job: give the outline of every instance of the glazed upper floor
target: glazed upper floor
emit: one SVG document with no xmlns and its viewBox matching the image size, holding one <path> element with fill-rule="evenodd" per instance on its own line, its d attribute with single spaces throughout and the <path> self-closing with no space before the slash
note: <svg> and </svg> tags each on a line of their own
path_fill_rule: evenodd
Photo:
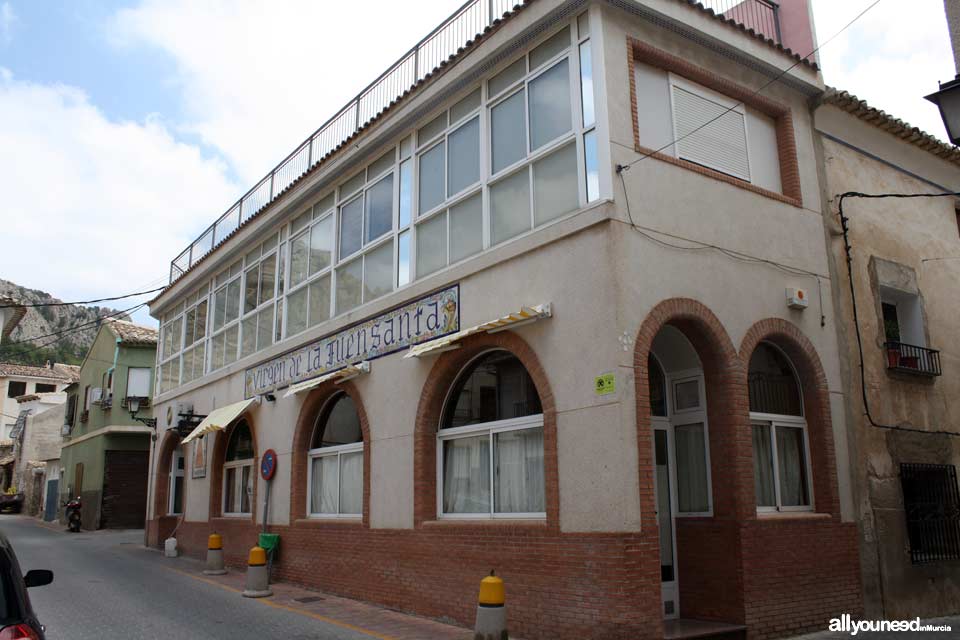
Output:
<svg viewBox="0 0 960 640">
<path fill-rule="evenodd" d="M 815 67 L 687 2 L 558 2 L 538 0 L 522 7 L 351 137 L 349 142 L 281 189 L 272 188 L 270 201 L 222 239 L 213 227 L 210 243 L 221 243 L 185 271 L 151 305 L 151 313 L 162 321 L 156 393 L 162 394 L 293 338 L 333 329 L 361 316 L 371 300 L 403 299 L 402 289 L 434 278 L 441 287 L 444 270 L 461 263 L 482 266 L 492 250 L 529 238 L 526 244 L 552 241 L 548 228 L 562 220 L 599 209 L 623 217 L 622 179 L 641 184 L 649 179 L 641 168 L 619 174 L 614 167 L 638 160 L 671 166 L 670 179 L 643 185 L 644 199 L 678 219 L 688 217 L 690 234 L 715 241 L 730 229 L 705 224 L 684 205 L 722 210 L 720 203 L 755 216 L 770 209 L 797 213 L 796 233 L 823 239 L 802 208 L 816 209 L 820 202 L 805 98 L 823 90 Z M 823 252 L 810 253 L 777 239 L 764 249 L 817 267 Z M 767 233 L 789 231 L 779 224 Z"/>
</svg>

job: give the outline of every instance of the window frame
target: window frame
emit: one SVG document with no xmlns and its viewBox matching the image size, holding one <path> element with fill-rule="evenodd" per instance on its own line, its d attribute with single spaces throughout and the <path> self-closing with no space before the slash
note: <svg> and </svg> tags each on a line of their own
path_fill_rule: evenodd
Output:
<svg viewBox="0 0 960 640">
<path fill-rule="evenodd" d="M 181 446 L 178 446 L 173 450 L 170 473 L 168 475 L 168 494 L 167 515 L 183 515 L 185 508 L 183 498 L 185 494 L 186 478 L 185 474 L 186 464 L 186 457 Z M 180 511 L 176 511 L 174 507 L 176 500 L 176 479 L 181 477 L 181 507 Z M 179 459 L 184 461 L 184 467 L 181 469 L 178 464 Z"/>
<path fill-rule="evenodd" d="M 340 502 L 342 470 L 342 458 L 344 454 L 361 453 L 362 459 L 365 459 L 364 441 L 357 443 L 351 443 L 310 449 L 307 453 L 307 491 L 306 510 L 307 518 L 320 520 L 335 519 L 360 520 L 363 516 L 363 498 L 361 498 L 361 513 L 341 513 L 340 508 Z M 312 512 L 312 500 L 313 484 L 312 480 L 314 459 L 337 457 L 338 480 L 337 491 L 337 513 Z M 360 490 L 362 494 L 365 478 L 362 470 Z"/>
<path fill-rule="evenodd" d="M 809 438 L 806 420 L 801 416 L 789 416 L 756 412 L 750 412 L 750 420 L 751 432 L 754 426 L 764 426 L 770 428 L 771 460 L 772 460 L 775 506 L 766 506 L 756 505 L 757 514 L 785 512 L 810 512 L 814 511 L 815 502 Z M 801 428 L 803 440 L 804 466 L 803 472 L 805 477 L 809 505 L 782 505 L 779 464 L 775 430 L 779 428 Z M 755 493 L 754 502 L 756 503 L 757 497 Z"/>
<path fill-rule="evenodd" d="M 306 453 L 307 469 L 306 514 L 308 519 L 338 519 L 357 520 L 362 519 L 365 502 L 363 491 L 366 473 L 365 464 L 366 456 L 362 425 L 360 425 L 361 441 L 323 447 L 312 447 Z M 337 513 L 312 512 L 313 473 L 313 463 L 314 459 L 337 456 Z M 361 453 L 361 509 L 360 513 L 340 513 L 340 505 L 342 466 L 341 458 L 344 454 Z M 357 413 L 358 423 L 360 419 L 357 404 L 350 395 L 342 391 L 338 391 L 328 398 L 322 405 L 316 415 L 317 419 L 310 435 L 311 445 L 318 434 L 319 429 L 325 430 L 335 406 L 345 398 L 350 399 Z M 319 418 L 325 418 L 322 426 L 319 422 Z"/>
<path fill-rule="evenodd" d="M 494 434 L 544 428 L 544 413 L 453 428 L 438 428 L 436 444 L 437 448 L 437 519 L 458 520 L 522 519 L 535 520 L 545 520 L 547 516 L 546 512 L 495 512 L 495 443 Z M 478 436 L 487 435 L 489 443 L 490 503 L 490 512 L 466 513 L 446 513 L 443 509 L 444 441 Z M 545 496 L 545 508 L 546 506 L 546 470 L 544 470 Z M 461 373 L 467 371 L 471 365 L 467 365 Z"/>
<path fill-rule="evenodd" d="M 222 516 L 232 518 L 250 518 L 255 512 L 254 496 L 256 479 L 253 468 L 254 458 L 247 458 L 247 459 L 225 462 L 222 467 Z M 251 491 L 249 496 L 250 504 L 250 512 L 234 511 L 229 511 L 226 504 L 227 494 L 228 469 L 236 469 L 235 476 L 235 495 L 238 502 L 238 506 L 242 507 L 242 495 L 240 492 L 244 490 L 243 483 L 243 468 L 250 468 Z"/>
<path fill-rule="evenodd" d="M 712 461 L 710 445 L 710 430 L 708 418 L 704 374 L 700 369 L 683 370 L 668 374 L 658 359 L 664 378 L 666 393 L 667 416 L 651 416 L 653 420 L 665 421 L 668 426 L 668 455 L 670 459 L 670 481 L 672 485 L 674 518 L 714 517 L 714 507 L 712 477 Z M 704 461 L 706 473 L 706 492 L 708 508 L 704 511 L 682 511 L 679 504 L 678 461 L 676 450 L 676 428 L 700 423 L 703 427 L 704 441 Z M 698 406 L 693 408 L 677 410 L 675 399 L 675 388 L 677 384 L 696 381 L 698 390 Z"/>
<path fill-rule="evenodd" d="M 766 340 L 760 340 L 754 348 L 765 345 L 777 352 L 790 368 L 800 402 L 800 416 L 749 411 L 752 443 L 752 430 L 754 426 L 769 425 L 773 473 L 775 506 L 756 506 L 758 514 L 785 512 L 811 512 L 815 510 L 815 502 L 810 444 L 805 411 L 803 390 L 797 370 L 792 361 L 779 346 Z M 782 505 L 781 494 L 779 464 L 777 456 L 776 431 L 777 426 L 787 428 L 800 428 L 802 432 L 804 459 L 804 470 L 809 505 Z M 756 491 L 754 488 L 754 504 L 757 500 Z M 751 444 L 752 456 L 756 456 Z"/>
</svg>

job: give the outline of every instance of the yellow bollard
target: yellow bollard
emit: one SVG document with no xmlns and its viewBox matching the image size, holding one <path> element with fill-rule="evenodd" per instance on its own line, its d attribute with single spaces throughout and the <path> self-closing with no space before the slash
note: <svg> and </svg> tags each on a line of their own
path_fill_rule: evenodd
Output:
<svg viewBox="0 0 960 640">
<path fill-rule="evenodd" d="M 482 578 L 479 595 L 474 640 L 509 640 L 506 624 L 505 591 L 504 581 L 491 571 L 489 576 Z"/>
<path fill-rule="evenodd" d="M 208 541 L 207 568 L 202 572 L 207 575 L 222 575 L 226 573 L 224 566 L 223 547 L 222 536 L 216 533 L 209 534 Z"/>
<path fill-rule="evenodd" d="M 268 583 L 267 563 L 266 552 L 262 547 L 255 546 L 249 551 L 248 562 L 248 567 L 246 577 L 246 587 L 242 594 L 245 597 L 249 597 L 253 598 L 271 596 L 272 592 Z"/>
</svg>

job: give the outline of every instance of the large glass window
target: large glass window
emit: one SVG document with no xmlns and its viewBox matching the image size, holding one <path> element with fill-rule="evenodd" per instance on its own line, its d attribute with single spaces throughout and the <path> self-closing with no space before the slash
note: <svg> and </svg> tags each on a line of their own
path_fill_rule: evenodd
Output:
<svg viewBox="0 0 960 640">
<path fill-rule="evenodd" d="M 808 443 L 799 382 L 791 364 L 778 348 L 768 343 L 759 343 L 751 357 L 748 376 L 754 464 L 755 491 L 758 511 L 791 510 L 808 510 L 812 508 Z"/>
<path fill-rule="evenodd" d="M 338 393 L 325 404 L 318 417 L 308 454 L 308 508 L 311 516 L 322 517 L 361 517 L 363 500 L 363 440 L 359 417 L 353 400 L 345 393 Z"/>
<path fill-rule="evenodd" d="M 463 372 L 455 384 L 444 411 L 438 435 L 438 458 L 440 483 L 439 512 L 442 516 L 467 517 L 545 517 L 543 415 L 540 400 L 531 377 L 517 358 L 508 352 L 497 350 L 479 357 Z"/>
<path fill-rule="evenodd" d="M 254 452 L 252 436 L 249 425 L 245 420 L 241 420 L 233 429 L 228 443 L 223 471 L 223 515 L 246 515 L 251 513 L 254 480 L 253 465 Z"/>
<path fill-rule="evenodd" d="M 286 336 L 293 336 L 328 319 L 330 315 L 330 272 L 333 260 L 334 199 L 332 193 L 292 222 L 290 234 L 290 270 L 286 309 Z"/>
<path fill-rule="evenodd" d="M 442 112 L 432 116 L 368 164 L 349 175 L 325 195 L 264 236 L 240 259 L 163 318 L 156 379 L 160 394 L 308 330 L 409 283 L 554 220 L 599 196 L 599 167 L 595 123 L 589 34 L 568 24 L 485 81 L 473 87 Z"/>
</svg>

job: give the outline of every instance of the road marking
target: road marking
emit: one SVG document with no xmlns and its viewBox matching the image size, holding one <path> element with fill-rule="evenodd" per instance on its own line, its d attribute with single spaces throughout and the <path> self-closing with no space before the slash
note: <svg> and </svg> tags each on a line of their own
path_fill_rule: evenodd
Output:
<svg viewBox="0 0 960 640">
<path fill-rule="evenodd" d="M 354 625 L 347 623 L 319 614 L 299 609 L 262 598 L 255 598 L 256 602 L 281 610 L 292 612 L 343 628 L 365 634 L 379 640 L 396 640 L 396 638 Z M 190 572 L 167 566 L 160 565 L 165 569 L 226 590 L 235 593 L 242 593 L 242 590 L 223 584 L 215 580 L 202 577 Z"/>
</svg>

